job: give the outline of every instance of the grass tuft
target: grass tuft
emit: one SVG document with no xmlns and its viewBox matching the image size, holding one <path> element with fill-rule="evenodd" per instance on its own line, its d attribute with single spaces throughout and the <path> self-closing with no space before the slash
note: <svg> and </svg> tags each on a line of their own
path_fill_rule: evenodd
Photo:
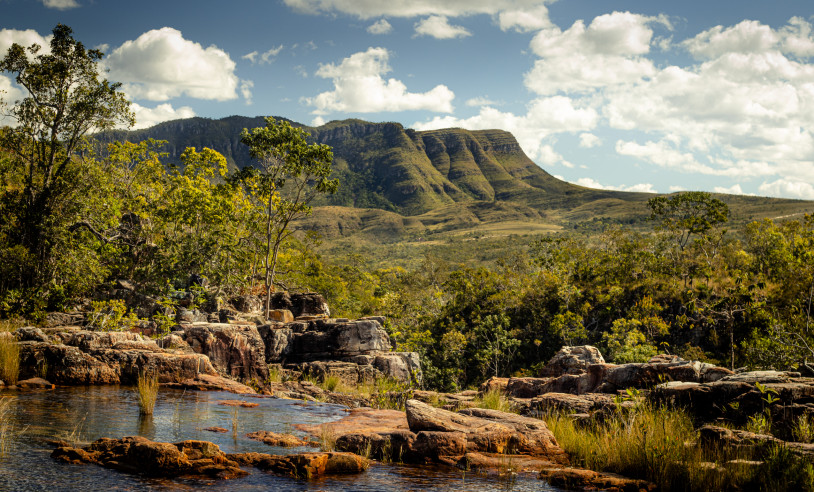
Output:
<svg viewBox="0 0 814 492">
<path fill-rule="evenodd" d="M 335 450 L 337 436 L 332 427 L 324 424 L 320 426 L 319 441 L 319 446 L 321 451 L 328 452 Z"/>
<path fill-rule="evenodd" d="M 140 372 L 138 378 L 136 392 L 137 390 L 137 398 L 141 415 L 152 415 L 157 398 L 159 384 L 157 374 L 154 373 Z"/>
<path fill-rule="evenodd" d="M 11 448 L 11 442 L 13 435 L 13 426 L 11 422 L 12 416 L 12 397 L 2 397 L 0 400 L 0 458 L 5 457 Z"/>
<path fill-rule="evenodd" d="M 0 379 L 9 385 L 13 385 L 17 383 L 19 378 L 20 360 L 20 347 L 11 333 L 0 332 Z"/>
<path fill-rule="evenodd" d="M 474 401 L 477 407 L 485 409 L 489 409 L 504 412 L 513 412 L 514 408 L 512 404 L 501 391 L 499 388 L 492 388 L 476 397 Z"/>
</svg>

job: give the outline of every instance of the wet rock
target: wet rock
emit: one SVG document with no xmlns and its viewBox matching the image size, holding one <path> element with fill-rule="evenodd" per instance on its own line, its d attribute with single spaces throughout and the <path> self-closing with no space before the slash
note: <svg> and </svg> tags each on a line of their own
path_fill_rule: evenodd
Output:
<svg viewBox="0 0 814 492">
<path fill-rule="evenodd" d="M 253 402 L 248 402 L 244 400 L 218 400 L 218 405 L 234 407 L 251 408 L 259 407 L 259 403 Z"/>
<path fill-rule="evenodd" d="M 564 346 L 552 357 L 539 374 L 543 377 L 560 376 L 564 374 L 580 374 L 584 373 L 589 365 L 594 364 L 604 364 L 605 360 L 597 348 L 593 346 L 585 345 L 583 346 Z"/>
<path fill-rule="evenodd" d="M 17 386 L 21 388 L 29 388 L 50 389 L 54 389 L 55 385 L 45 379 L 38 377 L 22 380 L 17 382 Z"/>
<path fill-rule="evenodd" d="M 335 443 L 338 450 L 369 456 L 374 459 L 392 462 L 415 462 L 412 451 L 416 438 L 415 434 L 406 430 L 393 430 L 380 433 L 352 433 L 339 436 Z"/>
<path fill-rule="evenodd" d="M 296 436 L 289 434 L 281 434 L 268 431 L 259 431 L 246 434 L 248 438 L 262 442 L 270 446 L 285 447 L 293 447 L 308 446 L 316 444 L 310 441 L 304 440 Z"/>
<path fill-rule="evenodd" d="M 180 381 L 167 383 L 167 387 L 179 389 L 191 389 L 205 391 L 226 391 L 238 394 L 256 394 L 255 390 L 238 382 L 217 375 L 205 374 L 199 374 L 193 378 L 185 379 Z"/>
<path fill-rule="evenodd" d="M 156 477 L 178 477 L 176 476 L 228 479 L 248 475 L 245 471 L 240 469 L 237 463 L 227 458 L 217 445 L 204 441 L 185 441 L 174 444 L 152 441 L 140 436 L 117 439 L 103 438 L 96 441 L 86 448 L 59 447 L 50 456 L 60 461 L 71 463 L 92 463 L 126 472 Z"/>
<path fill-rule="evenodd" d="M 657 490 L 657 485 L 643 480 L 630 479 L 609 473 L 601 473 L 583 469 L 571 468 L 549 468 L 541 471 L 539 478 L 544 480 L 553 486 L 569 490 L 593 490 L 649 492 Z"/>
<path fill-rule="evenodd" d="M 222 374 L 248 381 L 253 379 L 262 382 L 268 378 L 268 367 L 266 363 L 265 346 L 256 326 L 244 325 L 216 324 L 196 324 L 184 328 L 184 339 L 196 353 L 207 355 L 215 368 Z"/>
<path fill-rule="evenodd" d="M 369 466 L 369 460 L 355 454 L 339 452 L 329 452 L 327 453 L 305 453 L 282 456 L 259 453 L 251 453 L 229 454 L 228 458 L 242 465 L 255 467 L 261 470 L 290 477 L 310 479 L 328 475 L 356 474 L 364 472 Z"/>
</svg>

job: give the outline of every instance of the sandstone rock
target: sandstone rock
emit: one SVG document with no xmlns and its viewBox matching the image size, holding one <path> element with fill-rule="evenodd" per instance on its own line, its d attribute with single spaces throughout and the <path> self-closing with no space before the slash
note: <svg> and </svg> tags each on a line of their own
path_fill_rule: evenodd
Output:
<svg viewBox="0 0 814 492">
<path fill-rule="evenodd" d="M 267 363 L 274 363 L 285 362 L 293 349 L 293 345 L 292 341 L 294 332 L 291 328 L 284 328 L 276 325 L 263 325 L 258 327 L 258 331 L 265 344 L 265 355 Z"/>
<path fill-rule="evenodd" d="M 255 408 L 259 406 L 259 403 L 254 402 L 250 402 L 243 400 L 218 400 L 218 405 L 235 407 L 250 408 Z"/>
<path fill-rule="evenodd" d="M 295 293 L 280 292 L 272 294 L 271 307 L 275 309 L 286 309 L 292 312 L 293 316 L 297 318 L 309 316 L 319 316 L 330 317 L 330 311 L 324 299 L 321 295 L 314 293 L 307 293 L 301 294 Z"/>
<path fill-rule="evenodd" d="M 324 381 L 328 376 L 337 376 L 344 384 L 354 386 L 361 383 L 370 383 L 382 375 L 372 366 L 361 366 L 351 362 L 329 361 L 316 361 L 314 362 L 300 364 L 298 368 L 304 374 L 310 375 L 316 378 L 320 381 Z"/>
<path fill-rule="evenodd" d="M 529 404 L 527 411 L 538 414 L 552 412 L 563 412 L 581 414 L 588 414 L 594 411 L 603 410 L 614 405 L 613 397 L 603 394 L 589 394 L 578 395 L 550 392 L 533 398 Z"/>
<path fill-rule="evenodd" d="M 389 353 L 376 355 L 372 365 L 384 374 L 398 381 L 420 385 L 422 381 L 423 375 L 421 370 L 420 361 L 418 354 L 414 352 L 391 352 Z"/>
<path fill-rule="evenodd" d="M 151 441 L 140 436 L 119 439 L 101 438 L 85 448 L 74 448 L 62 447 L 55 449 L 51 456 L 58 460 L 71 463 L 94 463 L 107 467 L 130 473 L 135 473 L 157 477 L 171 477 L 184 476 L 228 479 L 248 475 L 235 462 L 228 459 L 215 444 L 204 441 L 185 441 L 174 444 Z"/>
<path fill-rule="evenodd" d="M 243 296 L 238 296 L 231 299 L 231 303 L 237 311 L 244 313 L 250 313 L 254 314 L 259 313 L 264 309 L 264 303 L 258 296 L 250 295 L 241 295 Z"/>
<path fill-rule="evenodd" d="M 493 376 L 479 386 L 479 392 L 483 394 L 492 391 L 497 390 L 503 393 L 507 393 L 507 387 L 509 378 Z"/>
<path fill-rule="evenodd" d="M 367 455 L 374 459 L 390 462 L 414 462 L 413 448 L 416 438 L 415 434 L 406 430 L 393 430 L 388 432 L 376 433 L 350 433 L 339 436 L 336 440 L 336 446 L 338 450 Z"/>
<path fill-rule="evenodd" d="M 54 389 L 55 385 L 42 378 L 36 377 L 23 380 L 17 382 L 17 386 L 21 388 L 31 388 L 50 389 Z"/>
<path fill-rule="evenodd" d="M 39 328 L 35 327 L 21 327 L 16 330 L 15 334 L 18 341 L 48 342 L 49 339 L 43 330 Z"/>
<path fill-rule="evenodd" d="M 268 367 L 266 362 L 265 345 L 256 327 L 247 325 L 207 324 L 196 324 L 184 328 L 184 338 L 195 352 L 207 355 L 215 368 L 222 373 L 226 375 L 248 381 L 253 379 L 262 382 L 268 378 Z"/>
<path fill-rule="evenodd" d="M 181 389 L 186 389 L 218 391 L 226 391 L 238 394 L 256 394 L 255 390 L 238 382 L 230 380 L 218 375 L 202 374 L 198 374 L 196 377 L 182 380 L 177 382 L 171 382 L 166 384 L 167 387 Z"/>
<path fill-rule="evenodd" d="M 459 411 L 460 414 L 471 416 L 494 422 L 513 429 L 514 433 L 509 443 L 509 452 L 523 454 L 539 457 L 544 457 L 553 462 L 564 463 L 568 461 L 564 451 L 558 444 L 553 434 L 542 420 L 489 409 L 471 408 Z"/>
<path fill-rule="evenodd" d="M 82 324 L 85 316 L 80 313 L 69 313 L 53 312 L 47 314 L 45 320 L 45 327 L 57 327 Z"/>
<path fill-rule="evenodd" d="M 362 457 L 351 453 L 332 452 L 330 453 L 306 453 L 282 456 L 254 453 L 228 454 L 228 458 L 242 465 L 251 466 L 266 471 L 295 478 L 314 478 L 327 475 L 348 474 L 357 474 L 367 470 L 370 461 Z"/>
<path fill-rule="evenodd" d="M 456 458 L 464 455 L 467 451 L 467 435 L 463 432 L 433 431 L 421 431 L 417 433 L 416 438 L 411 448 L 412 455 L 419 457 L 424 461 L 440 461 L 444 458 Z"/>
<path fill-rule="evenodd" d="M 549 468 L 541 471 L 539 478 L 544 480 L 553 486 L 569 490 L 597 490 L 643 492 L 655 491 L 658 487 L 654 484 L 643 480 L 630 479 L 609 473 L 601 473 L 583 469 L 571 468 Z"/>
<path fill-rule="evenodd" d="M 380 353 L 389 351 L 391 347 L 388 335 L 376 321 L 356 321 L 345 323 L 332 323 L 321 321 L 314 321 L 307 332 L 293 334 L 289 350 L 290 358 L 303 362 L 319 360 L 337 360 L 359 355 Z"/>
<path fill-rule="evenodd" d="M 284 309 L 276 309 L 269 312 L 268 320 L 283 323 L 289 323 L 294 321 L 294 317 L 290 310 Z"/>
<path fill-rule="evenodd" d="M 605 360 L 597 348 L 593 346 L 585 345 L 583 346 L 564 346 L 554 355 L 540 373 L 540 376 L 560 376 L 564 374 L 580 374 L 586 371 L 587 367 L 592 364 L 604 364 Z"/>
<path fill-rule="evenodd" d="M 306 441 L 296 436 L 289 434 L 281 434 L 268 431 L 259 431 L 246 434 L 248 438 L 262 442 L 270 446 L 285 447 L 296 447 L 313 445 L 314 443 L 310 441 Z"/>
</svg>

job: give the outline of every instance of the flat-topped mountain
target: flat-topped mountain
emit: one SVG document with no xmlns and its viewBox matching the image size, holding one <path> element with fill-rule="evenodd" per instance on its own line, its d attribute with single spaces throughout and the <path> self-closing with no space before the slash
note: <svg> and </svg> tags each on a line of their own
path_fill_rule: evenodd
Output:
<svg viewBox="0 0 814 492">
<path fill-rule="evenodd" d="M 315 214 L 302 225 L 316 229 L 328 237 L 347 236 L 363 231 L 399 239 L 406 233 L 473 230 L 488 224 L 490 232 L 500 229 L 514 233 L 550 231 L 597 219 L 629 224 L 642 223 L 649 213 L 645 203 L 652 194 L 590 189 L 568 183 L 553 177 L 527 157 L 511 133 L 500 130 L 468 130 L 457 128 L 427 131 L 407 130 L 399 123 L 375 123 L 352 119 L 331 122 L 316 128 L 304 126 L 314 141 L 330 145 L 334 151 L 334 177 L 339 179 L 340 187 L 335 195 L 323 198 Z M 102 138 L 136 141 L 152 138 L 168 141 L 165 151 L 175 160 L 186 147 L 210 147 L 222 153 L 233 168 L 241 168 L 252 164 L 247 147 L 240 142 L 241 129 L 264 126 L 263 117 L 230 116 L 219 120 L 194 118 L 165 122 L 144 130 L 108 133 Z M 814 202 L 728 195 L 718 195 L 732 207 L 734 223 L 760 218 L 814 212 Z"/>
</svg>

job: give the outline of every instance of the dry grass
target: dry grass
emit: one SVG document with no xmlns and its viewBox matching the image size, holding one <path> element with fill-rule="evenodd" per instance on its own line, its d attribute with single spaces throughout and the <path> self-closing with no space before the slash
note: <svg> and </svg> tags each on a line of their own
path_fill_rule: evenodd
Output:
<svg viewBox="0 0 814 492">
<path fill-rule="evenodd" d="M 318 438 L 319 446 L 322 451 L 327 452 L 334 451 L 336 443 L 337 436 L 333 428 L 325 424 L 320 426 L 320 432 Z"/>
<path fill-rule="evenodd" d="M 474 401 L 477 407 L 486 409 L 490 409 L 505 412 L 514 412 L 514 406 L 498 388 L 493 388 L 483 393 L 478 395 Z"/>
<path fill-rule="evenodd" d="M 20 347 L 15 338 L 10 333 L 4 332 L 0 332 L 0 379 L 9 385 L 13 385 L 17 383 L 19 378 L 20 360 Z"/>
<path fill-rule="evenodd" d="M 137 399 L 141 415 L 152 415 L 157 398 L 158 390 L 159 386 L 158 377 L 155 373 L 140 372 L 138 378 L 137 386 L 136 390 L 137 394 Z"/>
<path fill-rule="evenodd" d="M 707 448 L 697 445 L 697 436 L 691 419 L 684 411 L 642 404 L 634 409 L 621 411 L 605 422 L 583 427 L 575 423 L 572 418 L 562 415 L 548 415 L 544 419 L 559 443 L 577 465 L 593 470 L 617 473 L 629 477 L 649 480 L 665 491 L 748 490 L 765 490 L 764 484 L 773 482 L 799 484 L 790 490 L 811 490 L 814 485 L 814 468 L 785 450 L 766 449 L 757 454 L 746 454 L 727 448 Z M 765 460 L 763 466 L 733 466 L 732 459 Z"/>
</svg>

